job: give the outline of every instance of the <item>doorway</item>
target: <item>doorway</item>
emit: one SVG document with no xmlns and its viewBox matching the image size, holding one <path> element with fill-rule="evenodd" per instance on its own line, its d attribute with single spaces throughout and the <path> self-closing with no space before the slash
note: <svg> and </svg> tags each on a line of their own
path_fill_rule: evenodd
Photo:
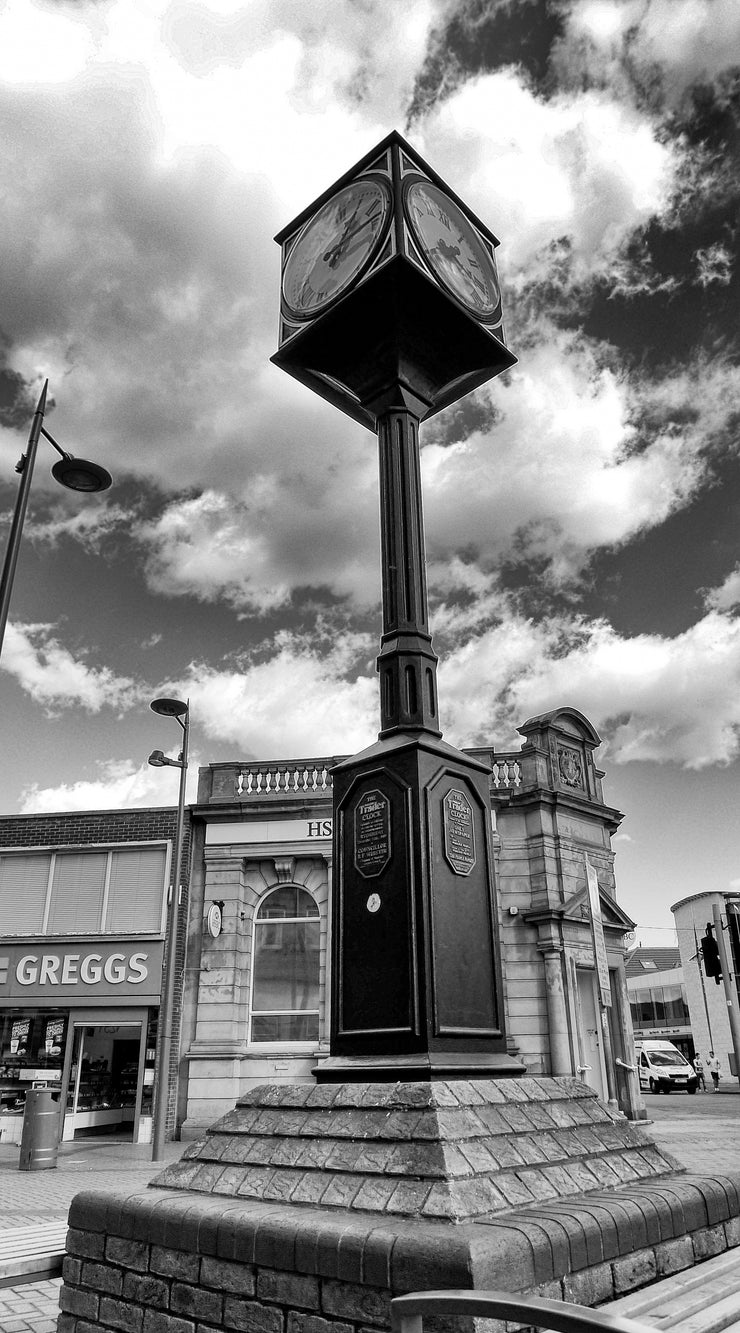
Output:
<svg viewBox="0 0 740 1333">
<path fill-rule="evenodd" d="M 146 1054 L 146 1022 L 143 1017 L 137 1020 L 109 1019 L 96 1016 L 73 1018 L 73 1030 L 68 1053 L 63 1137 L 65 1141 L 95 1135 L 109 1134 L 134 1142 L 139 1140 Z"/>
<path fill-rule="evenodd" d="M 583 1080 L 595 1089 L 600 1099 L 606 1101 L 608 1097 L 600 1014 L 596 994 L 596 974 L 593 969 L 577 968 L 577 1030 L 579 1050 L 579 1064 L 584 1069 Z"/>
</svg>

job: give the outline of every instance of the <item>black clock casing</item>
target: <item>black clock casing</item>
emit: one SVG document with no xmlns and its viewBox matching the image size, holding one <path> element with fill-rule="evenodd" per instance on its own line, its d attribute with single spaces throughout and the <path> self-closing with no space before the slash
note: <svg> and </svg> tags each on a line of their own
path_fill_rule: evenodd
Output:
<svg viewBox="0 0 740 1333">
<path fill-rule="evenodd" d="M 272 361 L 374 432 L 386 396 L 397 384 L 406 389 L 420 420 L 426 419 L 517 362 L 506 346 L 495 259 L 496 237 L 395 130 L 275 237 L 281 246 L 281 304 L 279 346 Z M 353 193 L 347 187 L 364 185 L 363 198 L 390 198 L 390 209 L 382 208 L 380 222 L 367 213 L 352 217 Z M 423 209 L 438 207 L 439 217 L 431 217 L 427 226 Z M 300 297 L 304 279 L 310 286 L 308 303 Z M 301 270 L 301 246 L 306 249 L 305 280 Z M 327 217 L 330 224 L 324 235 L 320 228 Z"/>
</svg>

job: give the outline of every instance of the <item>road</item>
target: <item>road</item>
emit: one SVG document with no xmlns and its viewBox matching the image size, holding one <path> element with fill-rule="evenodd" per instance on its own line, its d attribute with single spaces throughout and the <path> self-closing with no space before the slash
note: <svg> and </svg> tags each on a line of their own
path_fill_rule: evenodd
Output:
<svg viewBox="0 0 740 1333">
<path fill-rule="evenodd" d="M 740 1090 L 736 1080 L 728 1081 L 717 1094 L 709 1091 L 691 1096 L 685 1093 L 673 1093 L 669 1095 L 643 1095 L 649 1119 L 647 1130 L 662 1147 L 673 1153 L 688 1170 L 699 1173 L 740 1171 Z"/>
</svg>

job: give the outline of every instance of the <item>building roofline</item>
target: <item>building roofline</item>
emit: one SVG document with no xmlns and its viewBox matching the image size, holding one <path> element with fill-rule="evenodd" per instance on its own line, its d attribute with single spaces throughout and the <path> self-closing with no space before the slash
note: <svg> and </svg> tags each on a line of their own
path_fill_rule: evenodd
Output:
<svg viewBox="0 0 740 1333">
<path fill-rule="evenodd" d="M 169 813 L 177 810 L 177 802 L 166 805 L 147 807 L 132 806 L 122 807 L 100 807 L 83 810 L 67 810 L 14 813 L 5 813 L 0 815 L 0 824 L 24 820 L 69 818 L 77 816 L 82 817 L 143 814 L 151 814 L 165 812 Z"/>
</svg>

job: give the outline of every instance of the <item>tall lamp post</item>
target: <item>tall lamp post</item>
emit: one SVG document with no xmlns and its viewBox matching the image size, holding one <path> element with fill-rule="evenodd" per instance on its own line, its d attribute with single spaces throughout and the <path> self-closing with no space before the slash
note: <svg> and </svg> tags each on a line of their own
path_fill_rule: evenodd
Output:
<svg viewBox="0 0 740 1333">
<path fill-rule="evenodd" d="M 176 954 L 179 916 L 179 900 L 189 736 L 189 701 L 162 697 L 151 702 L 150 707 L 157 714 L 174 718 L 183 730 L 182 748 L 177 759 L 167 758 L 161 750 L 155 750 L 149 755 L 148 763 L 154 767 L 174 766 L 180 769 L 179 793 L 174 851 L 173 880 L 168 913 L 165 982 L 159 1017 L 160 1039 L 159 1075 L 155 1102 L 152 1145 L 152 1161 L 163 1161 L 169 1095 L 175 991 Z"/>
<path fill-rule="evenodd" d="M 0 653 L 2 648 L 18 557 L 39 439 L 42 434 L 60 454 L 60 458 L 52 468 L 52 474 L 58 483 L 75 491 L 93 493 L 108 489 L 112 483 L 111 475 L 98 464 L 75 458 L 60 447 L 43 425 L 48 385 L 48 379 L 44 384 L 32 421 L 26 453 L 22 455 L 15 469 L 21 476 L 0 583 Z"/>
</svg>

